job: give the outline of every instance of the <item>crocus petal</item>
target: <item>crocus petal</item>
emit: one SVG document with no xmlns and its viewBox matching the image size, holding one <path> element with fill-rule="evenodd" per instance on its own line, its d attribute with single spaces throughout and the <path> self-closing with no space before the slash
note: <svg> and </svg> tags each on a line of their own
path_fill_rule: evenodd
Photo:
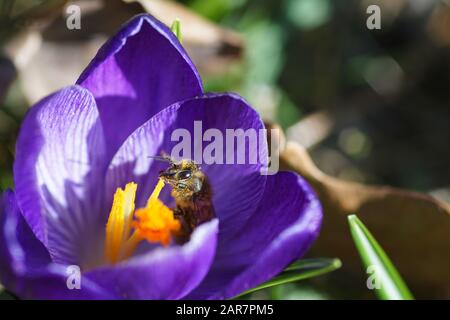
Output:
<svg viewBox="0 0 450 320">
<path fill-rule="evenodd" d="M 281 172 L 273 176 L 268 176 L 265 192 L 261 202 L 247 223 L 231 241 L 224 241 L 219 236 L 219 243 L 215 260 L 210 272 L 202 283 L 187 299 L 224 299 L 233 297 L 268 280 L 280 272 L 292 261 L 301 257 L 317 237 L 322 219 L 322 213 L 319 201 L 306 182 L 296 174 L 287 172 Z"/>
<path fill-rule="evenodd" d="M 98 220 L 98 214 L 101 210 L 98 191 L 104 178 L 104 151 L 105 147 L 103 133 L 94 99 L 86 89 L 78 86 L 70 86 L 44 99 L 31 109 L 24 120 L 17 144 L 14 174 L 18 204 L 26 220 L 39 240 L 43 241 L 55 262 L 84 264 L 90 257 L 84 255 L 96 252 L 96 243 L 100 250 L 99 231 L 103 229 L 104 221 Z"/>
<path fill-rule="evenodd" d="M 197 70 L 173 33 L 163 24 L 149 15 L 139 15 L 123 26 L 121 30 L 104 45 L 90 64 L 80 77 L 77 83 L 90 90 L 95 96 L 104 128 L 108 139 L 108 154 L 112 155 L 126 138 L 138 127 L 159 111 L 175 102 L 202 94 L 202 84 Z"/>
<path fill-rule="evenodd" d="M 213 260 L 217 243 L 218 221 L 214 219 L 198 227 L 193 233 L 189 242 L 182 246 L 175 246 L 167 248 L 157 248 L 145 254 L 134 257 L 117 265 L 93 270 L 87 273 L 85 277 L 107 289 L 118 298 L 125 299 L 178 299 L 184 296 L 197 286 L 207 273 Z"/>
<path fill-rule="evenodd" d="M 26 273 L 27 268 L 38 268 L 50 262 L 50 257 L 47 251 L 43 245 L 34 235 L 26 223 L 21 214 L 17 204 L 15 194 L 11 191 L 6 191 L 2 196 L 0 200 L 0 282 L 4 284 L 8 289 L 13 290 L 21 286 L 20 281 L 20 277 L 16 278 L 17 275 L 22 275 Z"/>
<path fill-rule="evenodd" d="M 43 268 L 33 271 L 23 277 L 23 286 L 22 290 L 15 293 L 20 297 L 26 299 L 73 300 L 112 300 L 116 298 L 108 291 L 89 279 L 81 272 L 80 279 L 80 288 L 69 286 L 71 280 L 70 275 L 72 266 L 52 263 Z"/>
<path fill-rule="evenodd" d="M 197 143 L 192 142 L 194 150 L 189 158 L 195 158 L 196 150 L 204 150 L 208 142 L 201 143 L 201 136 L 194 134 L 194 121 L 201 121 L 203 132 L 211 128 L 218 130 L 225 140 L 226 129 L 254 129 L 256 133 L 263 128 L 263 124 L 257 113 L 241 98 L 235 95 L 227 94 L 216 94 L 184 101 L 173 105 L 157 114 L 132 134 L 125 142 L 114 157 L 107 173 L 106 183 L 107 197 L 111 198 L 116 188 L 122 187 L 131 180 L 138 184 L 137 206 L 144 206 L 147 199 L 156 184 L 159 171 L 167 167 L 167 163 L 152 160 L 149 156 L 159 155 L 162 151 L 170 154 L 174 147 L 178 144 L 178 140 L 171 141 L 172 133 L 176 130 L 186 130 Z M 261 151 L 261 159 L 257 158 L 255 163 L 233 164 L 201 164 L 201 169 L 209 179 L 213 190 L 213 202 L 217 216 L 221 222 L 221 232 L 230 238 L 246 221 L 263 195 L 266 177 L 259 172 L 264 166 L 264 162 L 267 158 L 267 145 L 266 140 L 262 138 L 262 142 L 240 150 L 241 144 L 235 143 L 233 147 L 229 147 L 226 151 L 235 155 L 242 151 L 248 160 L 249 154 L 257 154 Z M 162 199 L 167 203 L 169 198 Z"/>
<path fill-rule="evenodd" d="M 0 201 L 0 282 L 9 290 L 21 298 L 38 299 L 90 299 L 111 298 L 111 295 L 95 284 L 86 279 L 81 281 L 81 289 L 69 290 L 67 286 L 67 267 L 62 265 L 58 265 L 51 262 L 50 256 L 44 245 L 37 239 L 23 218 L 17 205 L 14 193 L 11 191 L 6 191 L 3 195 Z"/>
</svg>

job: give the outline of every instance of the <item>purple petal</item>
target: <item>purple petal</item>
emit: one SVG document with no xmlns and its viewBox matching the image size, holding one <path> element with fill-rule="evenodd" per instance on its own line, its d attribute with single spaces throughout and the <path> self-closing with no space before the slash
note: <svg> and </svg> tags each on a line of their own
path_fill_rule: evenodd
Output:
<svg viewBox="0 0 450 320">
<path fill-rule="evenodd" d="M 110 298 L 111 296 L 95 284 L 86 279 L 81 281 L 82 286 L 80 290 L 69 290 L 66 283 L 67 279 L 66 267 L 64 266 L 51 263 L 50 255 L 43 244 L 37 239 L 23 218 L 17 205 L 14 193 L 7 190 L 0 201 L 0 282 L 9 290 L 21 298 L 46 299 L 71 299 L 82 298 L 91 299 Z"/>
<path fill-rule="evenodd" d="M 273 176 L 268 176 L 265 192 L 261 202 L 256 209 L 252 217 L 233 239 L 225 241 L 219 235 L 219 243 L 215 260 L 210 272 L 200 286 L 186 298 L 191 299 L 224 299 L 233 297 L 268 280 L 283 270 L 288 264 L 301 257 L 311 245 L 317 236 L 321 225 L 322 213 L 319 201 L 306 182 L 296 174 L 287 172 L 281 172 Z"/>
<path fill-rule="evenodd" d="M 70 300 L 110 300 L 115 299 L 115 296 L 88 278 L 82 273 L 80 283 L 80 288 L 69 289 L 67 283 L 69 279 L 67 271 L 69 266 L 65 265 L 52 263 L 43 268 L 27 274 L 23 279 L 24 287 L 16 294 L 21 298 L 29 299 Z"/>
<path fill-rule="evenodd" d="M 167 248 L 157 248 L 146 254 L 136 256 L 118 265 L 96 269 L 86 274 L 87 278 L 107 289 L 121 299 L 179 299 L 194 289 L 201 281 L 207 273 L 213 260 L 217 243 L 218 221 L 215 219 L 198 227 L 193 233 L 189 242 L 182 246 L 175 246 Z"/>
<path fill-rule="evenodd" d="M 163 24 L 149 15 L 139 15 L 124 25 L 120 31 L 103 46 L 91 63 L 80 77 L 77 83 L 90 90 L 94 95 L 98 105 L 101 119 L 108 139 L 108 154 L 112 156 L 128 135 L 159 111 L 175 102 L 202 94 L 202 86 L 200 77 L 194 65 L 172 32 Z"/>
<path fill-rule="evenodd" d="M 0 280 L 9 290 L 19 286 L 21 284 L 16 282 L 21 279 L 16 279 L 16 275 L 21 275 L 25 274 L 28 267 L 33 268 L 38 268 L 50 262 L 50 257 L 47 251 L 41 242 L 35 237 L 23 218 L 18 207 L 14 193 L 11 191 L 6 191 L 2 196 L 0 200 Z"/>
<path fill-rule="evenodd" d="M 64 263 L 86 265 L 91 258 L 89 254 L 96 254 L 96 249 L 100 250 L 101 245 L 99 237 L 104 236 L 98 231 L 103 229 L 105 221 L 98 220 L 102 198 L 98 194 L 104 177 L 105 165 L 104 152 L 105 148 L 102 128 L 98 118 L 98 112 L 92 95 L 85 89 L 78 86 L 72 86 L 64 89 L 44 99 L 31 109 L 24 120 L 17 144 L 14 174 L 18 203 L 24 217 L 36 235 L 47 247 L 54 261 Z"/>
<path fill-rule="evenodd" d="M 264 128 L 261 120 L 257 113 L 240 97 L 228 94 L 210 95 L 174 104 L 156 115 L 137 130 L 130 136 L 115 155 L 107 173 L 106 184 L 107 195 L 111 198 L 116 187 L 123 187 L 127 182 L 134 181 L 138 184 L 137 206 L 143 206 L 157 182 L 159 171 L 168 165 L 151 159 L 148 156 L 158 155 L 163 151 L 170 154 L 177 141 L 171 141 L 171 135 L 174 130 L 186 129 L 194 139 L 194 121 L 201 120 L 203 132 L 211 128 L 217 129 L 225 136 L 226 129 L 253 129 L 257 131 Z M 213 196 L 213 202 L 217 216 L 221 222 L 221 233 L 230 238 L 244 224 L 259 202 L 263 194 L 266 178 L 260 171 L 264 165 L 258 158 L 256 163 L 238 164 L 202 164 L 201 168 L 208 177 L 212 186 Z M 266 162 L 267 154 L 267 145 L 264 138 L 260 145 L 245 149 L 246 158 L 251 154 L 259 153 L 257 149 L 261 149 L 262 158 Z M 210 142 L 202 142 L 200 137 L 200 142 L 192 147 L 197 150 L 201 147 L 205 148 Z M 234 148 L 228 151 L 238 153 L 239 144 L 235 143 Z M 168 197 L 162 199 L 168 204 Z M 195 154 L 194 150 L 191 155 Z"/>
</svg>

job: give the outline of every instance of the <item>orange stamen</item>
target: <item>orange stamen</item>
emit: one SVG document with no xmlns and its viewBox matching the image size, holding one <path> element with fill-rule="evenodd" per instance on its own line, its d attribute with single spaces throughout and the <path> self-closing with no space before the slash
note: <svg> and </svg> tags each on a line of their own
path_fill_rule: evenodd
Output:
<svg viewBox="0 0 450 320">
<path fill-rule="evenodd" d="M 138 245 L 142 240 L 146 240 L 152 243 L 160 243 L 164 246 L 169 245 L 173 234 L 177 233 L 181 227 L 180 222 L 174 218 L 172 210 L 165 206 L 163 202 L 158 199 L 160 193 L 165 183 L 160 179 L 157 185 L 148 200 L 146 207 L 135 210 L 135 197 L 137 186 L 135 183 L 128 183 L 123 191 L 120 187 L 115 193 L 112 207 L 106 228 L 105 251 L 105 256 L 108 261 L 113 264 L 127 258 L 132 255 Z M 133 212 L 136 219 L 137 220 L 133 220 Z M 131 228 L 135 229 L 131 235 Z"/>
</svg>

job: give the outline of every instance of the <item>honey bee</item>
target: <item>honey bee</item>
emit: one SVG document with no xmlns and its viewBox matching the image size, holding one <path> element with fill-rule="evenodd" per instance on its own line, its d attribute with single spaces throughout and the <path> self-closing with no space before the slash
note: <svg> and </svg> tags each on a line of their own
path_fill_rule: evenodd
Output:
<svg viewBox="0 0 450 320">
<path fill-rule="evenodd" d="M 175 217 L 179 219 L 182 225 L 182 232 L 177 238 L 177 242 L 184 242 L 188 240 L 190 235 L 197 226 L 215 217 L 215 213 L 212 201 L 212 191 L 211 186 L 207 177 L 201 170 L 199 166 L 193 161 L 189 159 L 183 159 L 178 162 L 165 155 L 160 157 L 150 157 L 157 160 L 164 161 L 169 163 L 169 167 L 159 173 L 159 177 L 166 183 L 172 187 L 171 194 L 177 204 L 173 211 Z"/>
</svg>

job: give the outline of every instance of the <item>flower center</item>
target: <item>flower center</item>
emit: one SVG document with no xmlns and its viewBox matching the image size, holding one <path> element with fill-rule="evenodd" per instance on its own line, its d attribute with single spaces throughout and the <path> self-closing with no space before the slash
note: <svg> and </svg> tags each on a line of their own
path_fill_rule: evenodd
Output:
<svg viewBox="0 0 450 320">
<path fill-rule="evenodd" d="M 155 188 L 148 200 L 146 207 L 135 210 L 135 197 L 137 188 L 137 184 L 132 182 L 127 184 L 125 189 L 118 188 L 115 193 L 112 207 L 106 227 L 105 250 L 105 257 L 108 262 L 113 264 L 126 259 L 131 256 L 141 241 L 146 240 L 151 243 L 159 243 L 164 246 L 169 245 L 172 237 L 180 231 L 181 227 L 180 221 L 175 218 L 172 210 L 167 207 L 158 197 L 165 183 L 160 178 Z"/>
</svg>

